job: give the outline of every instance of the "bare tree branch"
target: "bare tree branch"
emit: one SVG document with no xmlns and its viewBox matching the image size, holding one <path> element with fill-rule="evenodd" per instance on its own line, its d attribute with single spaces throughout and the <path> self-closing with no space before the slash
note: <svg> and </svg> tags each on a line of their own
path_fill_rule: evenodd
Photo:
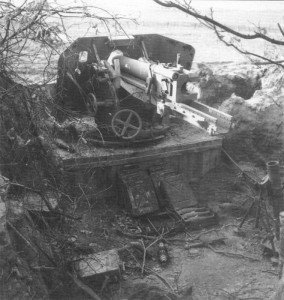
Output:
<svg viewBox="0 0 284 300">
<path fill-rule="evenodd" d="M 284 38 L 284 32 L 280 24 L 278 22 L 277 24 L 280 31 Z"/>
<path fill-rule="evenodd" d="M 95 36 L 98 32 L 98 28 L 103 26 L 110 36 L 112 27 L 128 36 L 121 25 L 121 20 L 129 20 L 135 22 L 133 19 L 113 14 L 102 8 L 95 6 L 82 4 L 82 6 L 76 5 L 67 6 L 62 6 L 56 3 L 50 4 L 48 0 L 36 0 L 32 1 L 24 0 L 18 5 L 11 1 L 0 1 L 0 69 L 2 72 L 5 68 L 7 74 L 16 75 L 12 70 L 23 64 L 20 68 L 24 75 L 24 68 L 26 68 L 28 74 L 28 59 L 32 65 L 34 60 L 42 55 L 42 62 L 39 62 L 41 68 L 44 80 L 50 80 L 46 78 L 47 73 L 51 78 L 54 74 L 47 72 L 48 66 L 43 66 L 44 62 L 48 65 L 55 62 L 54 57 L 63 51 L 63 45 L 66 44 L 66 39 L 70 43 L 74 41 L 68 33 L 69 28 L 66 28 L 66 19 L 71 18 L 90 23 L 88 30 L 93 29 Z M 21 78 L 20 73 L 16 76 L 22 81 L 27 78 Z M 46 60 L 43 58 L 45 54 Z"/>
<path fill-rule="evenodd" d="M 238 51 L 240 53 L 246 56 L 252 56 L 260 59 L 270 64 L 274 64 L 284 69 L 284 65 L 281 64 L 284 62 L 284 60 L 278 61 L 272 60 L 268 58 L 258 54 L 245 50 L 243 50 L 239 47 L 233 43 L 231 43 L 227 42 L 216 28 L 214 28 L 214 30 L 219 40 L 223 42 L 226 46 L 231 47 Z"/>
<path fill-rule="evenodd" d="M 252 40 L 253 39 L 262 39 L 276 45 L 284 45 L 284 41 L 272 38 L 267 35 L 260 32 L 256 32 L 253 34 L 248 34 L 242 33 L 233 29 L 232 28 L 221 23 L 211 18 L 196 12 L 188 6 L 184 6 L 175 2 L 171 1 L 168 1 L 154 0 L 156 3 L 162 6 L 171 8 L 175 8 L 186 13 L 187 14 L 204 21 L 217 27 L 240 38 Z"/>
<path fill-rule="evenodd" d="M 270 43 L 273 45 L 284 45 L 284 41 L 277 39 L 268 36 L 266 28 L 259 27 L 254 25 L 257 30 L 254 34 L 245 34 L 241 32 L 227 26 L 222 23 L 215 20 L 213 14 L 213 8 L 210 12 L 210 16 L 203 15 L 194 9 L 191 5 L 191 1 L 183 0 L 183 4 L 179 1 L 170 1 L 154 0 L 156 3 L 165 7 L 174 8 L 184 12 L 189 15 L 193 17 L 204 26 L 214 31 L 219 40 L 225 44 L 226 46 L 234 48 L 238 52 L 244 55 L 252 60 L 252 58 L 256 58 L 262 61 L 267 64 L 274 64 L 283 68 L 284 68 L 284 61 L 271 58 L 249 51 L 243 49 L 240 43 L 241 39 L 249 40 L 260 39 Z M 282 35 L 284 36 L 284 32 L 282 28 L 278 22 L 278 27 Z M 255 61 L 253 63 L 260 63 Z"/>
</svg>

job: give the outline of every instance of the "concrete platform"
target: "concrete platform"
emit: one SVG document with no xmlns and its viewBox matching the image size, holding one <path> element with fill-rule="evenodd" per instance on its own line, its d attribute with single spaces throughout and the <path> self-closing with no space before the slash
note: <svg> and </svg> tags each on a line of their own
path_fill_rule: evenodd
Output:
<svg viewBox="0 0 284 300">
<path fill-rule="evenodd" d="M 222 137 L 218 136 L 210 136 L 205 132 L 186 123 L 182 122 L 180 123 L 173 123 L 170 131 L 164 139 L 145 146 L 144 145 L 122 148 L 107 148 L 98 146 L 96 147 L 82 144 L 75 146 L 76 153 L 70 153 L 58 148 L 53 153 L 61 165 L 65 169 L 86 168 L 91 166 L 94 167 L 100 167 L 138 163 L 146 160 L 150 160 L 182 155 L 187 152 L 197 152 L 211 150 L 220 148 L 222 143 Z"/>
<path fill-rule="evenodd" d="M 178 174 L 182 174 L 187 178 L 188 182 L 193 182 L 197 181 L 210 170 L 216 167 L 220 161 L 222 141 L 222 136 L 211 136 L 202 130 L 182 121 L 174 122 L 171 124 L 171 128 L 164 139 L 151 144 L 124 148 L 109 148 L 89 146 L 82 143 L 72 146 L 76 149 L 76 153 L 70 153 L 58 148 L 54 150 L 53 154 L 60 167 L 64 172 L 67 186 L 79 187 L 77 195 L 81 195 L 83 188 L 85 197 L 102 196 L 106 193 L 101 191 L 108 191 L 112 196 L 116 196 L 117 175 L 119 171 L 127 165 L 133 165 L 138 166 L 143 170 L 147 170 L 156 165 L 168 166 Z"/>
</svg>

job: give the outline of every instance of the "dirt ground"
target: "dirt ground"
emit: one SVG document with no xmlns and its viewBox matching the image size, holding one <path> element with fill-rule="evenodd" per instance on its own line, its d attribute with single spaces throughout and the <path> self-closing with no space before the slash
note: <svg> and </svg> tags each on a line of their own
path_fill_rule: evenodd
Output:
<svg viewBox="0 0 284 300">
<path fill-rule="evenodd" d="M 210 172 L 197 183 L 191 185 L 198 200 L 201 205 L 207 205 L 219 215 L 219 225 L 199 231 L 193 231 L 189 228 L 172 237 L 166 237 L 166 243 L 170 259 L 169 264 L 165 266 L 160 265 L 157 258 L 157 242 L 149 249 L 152 258 L 145 260 L 145 274 L 141 274 L 143 262 L 143 253 L 131 250 L 120 251 L 120 256 L 122 267 L 122 276 L 119 283 L 105 285 L 103 289 L 90 285 L 104 299 L 128 299 L 137 286 L 146 283 L 179 294 L 186 288 L 193 287 L 193 299 L 268 299 L 272 294 L 278 281 L 277 268 L 269 258 L 264 257 L 261 244 L 263 238 L 268 236 L 261 218 L 259 228 L 255 229 L 255 214 L 250 215 L 240 231 L 236 230 L 252 200 L 256 196 L 254 191 L 248 188 L 244 181 L 240 180 L 236 173 L 222 163 L 218 168 Z M 151 226 L 147 219 L 142 220 L 130 218 L 118 204 L 118 199 L 110 199 L 100 200 L 81 197 L 74 214 L 82 217 L 80 221 L 70 220 L 68 226 L 55 228 L 54 237 L 57 233 L 58 241 L 51 240 L 52 247 L 64 254 L 66 260 L 78 254 L 102 251 L 115 248 L 120 249 L 129 243 L 134 241 L 143 244 L 140 240 L 128 238 L 124 235 L 119 235 L 117 230 L 135 235 L 146 232 Z M 282 88 L 282 75 L 272 70 L 263 81 L 263 90 L 257 92 L 257 95 L 249 100 L 244 100 L 236 98 L 228 99 L 224 106 L 235 117 L 240 116 L 237 129 L 234 139 L 229 139 L 229 143 L 235 152 L 239 148 L 244 159 L 252 160 L 248 153 L 252 153 L 253 158 L 257 158 L 255 149 L 261 149 L 262 156 L 258 160 L 264 163 L 268 158 L 283 161 L 283 147 L 278 146 L 284 131 L 277 130 L 282 123 L 283 111 L 279 108 L 282 95 L 275 87 Z M 53 283 L 50 289 L 52 299 L 89 299 L 86 295 L 79 291 L 70 280 L 68 288 Z M 171 215 L 168 219 L 162 218 L 150 218 L 153 223 L 160 233 L 165 232 L 166 228 L 172 226 L 177 222 Z M 191 243 L 198 240 L 206 243 L 216 238 L 225 238 L 224 242 L 211 247 L 190 248 Z M 261 179 L 266 174 L 260 169 L 256 169 L 252 163 L 240 163 L 241 167 Z M 271 93 L 272 86 L 274 98 L 268 104 L 266 95 Z M 153 241 L 144 239 L 145 247 Z"/>
<path fill-rule="evenodd" d="M 263 228 L 260 220 L 260 228 L 256 229 L 254 215 L 250 215 L 240 231 L 236 229 L 255 194 L 238 177 L 236 173 L 226 165 L 222 163 L 219 167 L 209 173 L 199 182 L 192 185 L 200 205 L 207 205 L 219 214 L 219 225 L 198 231 L 192 231 L 188 228 L 177 235 L 166 238 L 168 252 L 170 258 L 169 265 L 161 266 L 158 261 L 156 244 L 149 249 L 152 259 L 146 259 L 145 268 L 146 272 L 142 276 L 141 271 L 143 256 L 136 251 L 125 251 L 119 252 L 124 269 L 120 282 L 106 285 L 102 291 L 97 288 L 97 292 L 104 299 L 127 299 L 136 287 L 144 283 L 166 290 L 173 290 L 177 295 L 192 285 L 193 289 L 193 299 L 268 299 L 272 294 L 278 279 L 277 274 L 277 267 L 267 258 L 262 255 L 261 241 L 267 234 Z M 96 252 L 116 248 L 120 249 L 128 243 L 136 240 L 117 234 L 117 229 L 133 234 L 145 229 L 147 221 L 130 218 L 117 204 L 117 199 L 107 199 L 103 201 L 82 201 L 78 207 L 77 214 L 83 216 L 81 222 L 74 222 L 70 231 L 73 233 L 65 236 L 80 251 L 91 248 Z M 224 243 L 220 243 L 211 247 L 189 248 L 190 241 L 199 236 L 198 241 L 207 242 L 217 238 L 224 238 Z M 68 295 L 55 293 L 54 298 L 67 299 L 85 299 L 85 295 L 68 291 Z M 153 225 L 159 230 L 165 225 L 175 221 L 168 219 L 155 220 L 152 216 Z M 245 163 L 241 165 L 252 174 L 262 177 L 263 171 L 255 169 L 252 165 Z M 153 242 L 144 240 L 145 246 Z"/>
</svg>

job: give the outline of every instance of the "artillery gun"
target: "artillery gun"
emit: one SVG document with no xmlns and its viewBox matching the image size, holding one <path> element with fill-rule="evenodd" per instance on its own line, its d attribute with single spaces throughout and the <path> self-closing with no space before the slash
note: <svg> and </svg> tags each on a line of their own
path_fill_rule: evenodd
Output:
<svg viewBox="0 0 284 300">
<path fill-rule="evenodd" d="M 70 175 L 70 185 L 80 181 L 78 193 L 81 192 L 81 186 L 85 186 L 86 195 L 110 196 L 114 199 L 118 197 L 120 202 L 132 216 L 140 216 L 157 212 L 161 209 L 163 214 L 168 206 L 178 214 L 181 222 L 191 222 L 191 226 L 204 225 L 216 224 L 216 216 L 211 211 L 198 207 L 198 202 L 190 186 L 190 182 L 196 182 L 209 171 L 218 165 L 220 160 L 223 135 L 218 133 L 226 133 L 231 125 L 231 116 L 198 102 L 200 74 L 191 67 L 195 51 L 192 46 L 154 33 L 123 38 L 95 37 L 87 37 L 78 39 L 60 55 L 58 66 L 57 94 L 59 102 L 58 119 L 64 129 L 62 136 L 72 152 L 60 147 L 54 147 L 53 154 L 60 167 Z"/>
<path fill-rule="evenodd" d="M 158 35 L 138 35 L 125 38 L 116 38 L 100 37 L 79 39 L 61 55 L 59 62 L 59 71 L 58 86 L 60 90 L 62 103 L 66 105 L 77 103 L 78 107 L 94 117 L 101 125 L 102 133 L 111 132 L 113 136 L 122 141 L 136 141 L 145 138 L 143 131 L 145 123 L 145 116 L 151 128 L 149 132 L 158 134 L 170 126 L 170 118 L 179 118 L 195 126 L 203 129 L 211 135 L 227 132 L 231 125 L 231 116 L 218 110 L 198 102 L 199 88 L 199 73 L 191 68 L 194 55 L 194 50 L 192 46 Z M 142 107 L 142 113 L 137 107 Z"/>
</svg>

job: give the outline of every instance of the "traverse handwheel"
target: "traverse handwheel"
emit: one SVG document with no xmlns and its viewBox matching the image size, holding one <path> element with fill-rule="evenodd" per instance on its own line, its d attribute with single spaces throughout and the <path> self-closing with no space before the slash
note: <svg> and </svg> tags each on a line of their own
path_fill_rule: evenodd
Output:
<svg viewBox="0 0 284 300">
<path fill-rule="evenodd" d="M 111 124 L 112 129 L 116 136 L 120 137 L 123 139 L 129 140 L 135 138 L 140 132 L 142 128 L 142 120 L 138 113 L 130 109 L 123 109 L 116 112 L 112 119 Z"/>
</svg>

